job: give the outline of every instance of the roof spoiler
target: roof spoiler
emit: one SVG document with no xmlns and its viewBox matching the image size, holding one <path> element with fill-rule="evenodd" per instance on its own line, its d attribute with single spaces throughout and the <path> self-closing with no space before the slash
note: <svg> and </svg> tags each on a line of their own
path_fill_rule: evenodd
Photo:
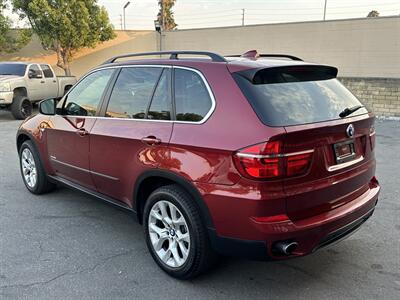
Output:
<svg viewBox="0 0 400 300">
<path fill-rule="evenodd" d="M 229 55 L 226 57 L 236 57 L 252 59 L 256 59 L 261 57 L 261 58 L 265 57 L 270 58 L 284 58 L 289 59 L 295 61 L 304 61 L 300 58 L 292 55 L 284 54 L 261 54 L 256 50 L 251 50 L 239 55 Z"/>
<path fill-rule="evenodd" d="M 300 65 L 286 66 L 268 67 L 258 68 L 241 71 L 234 73 L 240 75 L 248 80 L 254 84 L 266 84 L 281 83 L 290 82 L 311 81 L 326 80 L 336 78 L 338 73 L 338 69 L 334 67 L 330 66 L 320 65 L 305 65 Z"/>
</svg>

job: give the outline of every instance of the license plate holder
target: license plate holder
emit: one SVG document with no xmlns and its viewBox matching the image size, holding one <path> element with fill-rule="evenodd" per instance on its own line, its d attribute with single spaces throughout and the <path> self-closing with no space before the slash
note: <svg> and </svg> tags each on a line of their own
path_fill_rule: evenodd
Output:
<svg viewBox="0 0 400 300">
<path fill-rule="evenodd" d="M 352 160 L 356 157 L 356 153 L 354 144 L 354 140 L 350 140 L 343 142 L 335 144 L 334 145 L 334 150 L 336 162 L 338 164 L 347 162 Z"/>
</svg>

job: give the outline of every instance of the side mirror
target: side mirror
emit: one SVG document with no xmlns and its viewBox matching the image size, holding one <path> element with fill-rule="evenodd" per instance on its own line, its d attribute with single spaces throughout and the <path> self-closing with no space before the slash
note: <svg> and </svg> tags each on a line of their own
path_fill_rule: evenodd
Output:
<svg viewBox="0 0 400 300">
<path fill-rule="evenodd" d="M 37 72 L 34 70 L 29 70 L 28 74 L 28 78 L 33 79 L 39 79 L 43 78 L 43 75 L 42 74 Z"/>
<path fill-rule="evenodd" d="M 57 103 L 55 99 L 48 99 L 41 101 L 39 104 L 39 110 L 40 114 L 47 115 L 55 115 L 56 113 L 56 107 Z"/>
</svg>

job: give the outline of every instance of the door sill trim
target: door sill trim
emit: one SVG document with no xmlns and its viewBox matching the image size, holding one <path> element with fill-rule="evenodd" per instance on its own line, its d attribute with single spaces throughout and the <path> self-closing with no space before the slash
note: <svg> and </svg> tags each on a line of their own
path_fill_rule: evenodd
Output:
<svg viewBox="0 0 400 300">
<path fill-rule="evenodd" d="M 49 179 L 55 182 L 65 186 L 79 191 L 94 197 L 101 200 L 106 203 L 118 208 L 122 209 L 126 211 L 133 212 L 136 216 L 136 211 L 126 204 L 122 202 L 110 197 L 98 192 L 82 186 L 67 179 L 57 176 L 48 175 Z"/>
</svg>

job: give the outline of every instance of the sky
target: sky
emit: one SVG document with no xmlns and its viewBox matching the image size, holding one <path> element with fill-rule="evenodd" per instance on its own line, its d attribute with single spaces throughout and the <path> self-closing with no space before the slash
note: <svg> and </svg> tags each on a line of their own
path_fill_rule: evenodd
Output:
<svg viewBox="0 0 400 300">
<path fill-rule="evenodd" d="M 173 10 L 175 15 L 175 19 L 179 29 L 242 25 L 242 16 L 244 8 L 244 25 L 318 20 L 322 20 L 325 0 L 213 0 L 177 0 Z M 327 0 L 326 20 L 365 17 L 372 10 L 377 10 L 381 16 L 400 15 L 400 0 Z M 157 0 L 130 0 L 131 4 L 126 8 L 126 29 L 154 30 L 154 21 L 158 11 Z M 105 6 L 109 13 L 110 20 L 114 25 L 116 29 L 121 29 L 121 22 L 122 8 L 128 0 L 98 0 L 99 4 Z M 23 22 L 19 21 L 19 26 L 23 26 Z M 17 18 L 13 17 L 17 25 Z"/>
</svg>

